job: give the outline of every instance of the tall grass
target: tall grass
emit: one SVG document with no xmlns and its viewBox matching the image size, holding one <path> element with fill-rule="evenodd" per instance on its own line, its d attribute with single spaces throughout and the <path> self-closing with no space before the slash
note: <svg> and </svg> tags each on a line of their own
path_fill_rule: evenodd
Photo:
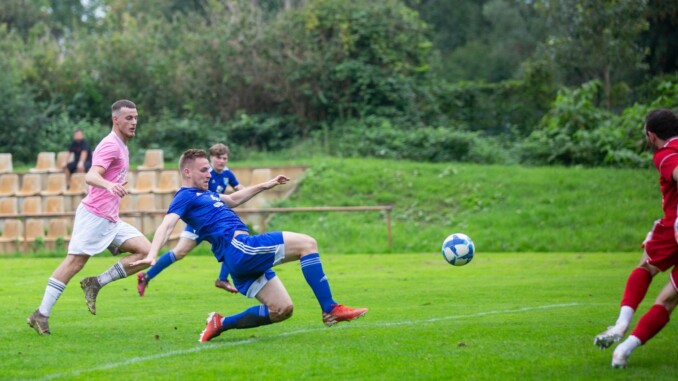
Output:
<svg viewBox="0 0 678 381">
<path fill-rule="evenodd" d="M 653 170 L 603 169 L 457 164 L 436 164 L 370 159 L 339 159 L 321 158 L 313 160 L 297 191 L 290 199 L 280 202 L 279 206 L 302 206 L 393 205 L 393 249 L 387 247 L 385 215 L 377 213 L 312 213 L 277 215 L 272 220 L 268 228 L 305 232 L 315 237 L 324 251 L 336 253 L 363 253 L 437 251 L 446 235 L 459 231 L 471 235 L 480 252 L 517 251 L 557 252 L 636 251 L 655 219 L 661 216 L 661 195 L 658 188 L 657 176 Z"/>
<path fill-rule="evenodd" d="M 299 182 L 297 192 L 288 199 L 278 202 L 275 206 L 294 207 L 323 206 L 392 205 L 393 247 L 389 249 L 385 214 L 378 212 L 315 212 L 273 215 L 267 230 L 286 230 L 306 233 L 317 239 L 322 253 L 380 253 L 437 252 L 447 234 L 463 232 L 471 236 L 480 252 L 600 252 L 637 251 L 655 219 L 661 216 L 661 195 L 655 170 L 595 168 L 533 167 L 449 163 L 437 164 L 387 160 L 316 157 L 312 158 L 278 160 L 261 158 L 253 161 L 233 162 L 232 166 L 253 166 L 306 165 L 310 168 Z M 202 244 L 193 255 L 210 255 L 208 244 Z M 64 255 L 60 252 L 47 255 Z"/>
</svg>

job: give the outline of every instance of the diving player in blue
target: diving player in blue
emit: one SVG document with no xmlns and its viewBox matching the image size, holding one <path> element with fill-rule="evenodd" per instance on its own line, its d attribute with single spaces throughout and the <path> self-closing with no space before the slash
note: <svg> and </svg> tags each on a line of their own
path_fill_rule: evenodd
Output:
<svg viewBox="0 0 678 381">
<path fill-rule="evenodd" d="M 138 272 L 137 279 L 137 289 L 140 296 L 144 296 L 148 283 L 165 269 L 177 261 L 182 259 L 199 244 L 202 240 L 191 226 L 187 225 L 180 235 L 179 241 L 173 249 L 166 252 L 158 258 L 155 265 L 148 269 L 146 273 Z M 218 143 L 210 147 L 209 151 L 211 166 L 211 177 L 208 188 L 210 190 L 220 194 L 225 192 L 230 185 L 236 191 L 245 188 L 237 180 L 234 173 L 226 166 L 228 162 L 230 151 L 227 145 Z M 231 293 L 238 293 L 228 280 L 228 270 L 226 266 L 222 266 L 221 272 L 215 283 L 215 287 L 221 288 Z"/>
<path fill-rule="evenodd" d="M 252 328 L 282 321 L 292 316 L 293 302 L 283 284 L 272 269 L 275 265 L 298 260 L 305 279 L 313 291 L 321 307 L 323 321 L 328 327 L 342 321 L 354 320 L 366 314 L 367 308 L 351 308 L 335 302 L 321 264 L 316 241 L 308 235 L 284 231 L 272 232 L 250 236 L 247 227 L 231 208 L 238 206 L 263 191 L 288 182 L 289 178 L 279 175 L 270 180 L 227 195 L 209 191 L 210 169 L 206 151 L 191 149 L 184 152 L 179 163 L 182 179 L 182 186 L 171 203 L 167 214 L 156 231 L 150 250 L 146 258 L 131 265 L 148 264 L 153 265 L 160 249 L 166 242 L 179 218 L 194 227 L 200 237 L 211 243 L 214 256 L 227 267 L 239 292 L 262 303 L 239 313 L 225 317 L 215 312 L 209 313 L 206 327 L 200 335 L 199 342 L 206 342 L 219 335 L 226 330 Z"/>
</svg>

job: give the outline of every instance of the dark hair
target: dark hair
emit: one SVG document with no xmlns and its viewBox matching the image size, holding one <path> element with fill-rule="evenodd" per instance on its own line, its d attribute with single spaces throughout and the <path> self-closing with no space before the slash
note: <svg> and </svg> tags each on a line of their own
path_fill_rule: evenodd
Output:
<svg viewBox="0 0 678 381">
<path fill-rule="evenodd" d="M 655 133 L 658 138 L 665 140 L 673 137 L 678 136 L 678 116 L 668 109 L 657 109 L 648 113 L 645 119 L 645 127 L 646 131 Z"/>
<path fill-rule="evenodd" d="M 119 100 L 113 103 L 111 107 L 112 113 L 114 115 L 118 113 L 122 108 L 126 108 L 135 109 L 137 108 L 135 104 L 131 101 L 122 99 L 124 100 Z"/>
<path fill-rule="evenodd" d="M 203 158 L 207 159 L 207 154 L 204 150 L 198 149 L 188 149 L 182 154 L 179 160 L 179 167 L 180 171 L 181 171 L 196 159 L 199 158 Z"/>
</svg>

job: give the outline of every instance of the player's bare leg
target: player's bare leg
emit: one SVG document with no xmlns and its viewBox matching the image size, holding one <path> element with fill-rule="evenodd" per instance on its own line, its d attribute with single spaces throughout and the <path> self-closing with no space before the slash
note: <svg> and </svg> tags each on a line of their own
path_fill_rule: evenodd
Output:
<svg viewBox="0 0 678 381">
<path fill-rule="evenodd" d="M 144 258 L 150 249 L 151 244 L 145 236 L 138 236 L 125 241 L 120 247 L 121 252 L 129 252 L 132 253 L 124 257 L 114 265 L 103 273 L 95 277 L 88 277 L 83 279 L 80 283 L 84 293 L 88 309 L 94 316 L 96 313 L 96 299 L 101 288 L 109 283 L 126 277 L 148 267 L 148 265 L 144 263 L 133 266 L 130 264 Z"/>
<path fill-rule="evenodd" d="M 39 308 L 30 315 L 27 320 L 27 324 L 32 328 L 40 335 L 50 335 L 50 331 L 48 321 L 52 308 L 70 280 L 82 269 L 89 259 L 89 255 L 79 255 L 69 254 L 66 257 L 55 270 L 49 280 L 43 299 Z"/>
</svg>

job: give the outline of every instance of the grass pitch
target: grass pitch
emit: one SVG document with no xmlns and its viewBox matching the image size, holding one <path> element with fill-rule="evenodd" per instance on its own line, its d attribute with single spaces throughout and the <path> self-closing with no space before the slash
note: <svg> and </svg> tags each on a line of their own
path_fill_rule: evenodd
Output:
<svg viewBox="0 0 678 381">
<path fill-rule="evenodd" d="M 9 258 L 0 260 L 4 270 L 0 283 L 0 302 L 4 308 L 0 318 L 0 379 L 36 380 L 187 379 L 220 380 L 345 380 L 549 380 L 636 380 L 640 379 L 673 380 L 678 372 L 677 324 L 671 322 L 657 337 L 634 353 L 626 370 L 610 368 L 611 349 L 602 352 L 592 345 L 593 336 L 616 319 L 621 292 L 627 276 L 639 258 L 639 253 L 478 254 L 468 266 L 456 268 L 445 263 L 439 254 L 323 255 L 323 263 L 337 301 L 351 306 L 371 308 L 364 318 L 325 329 L 316 300 L 304 280 L 297 263 L 284 264 L 276 269 L 295 302 L 294 316 L 288 321 L 255 329 L 226 332 L 209 343 L 197 343 L 208 312 L 235 313 L 255 303 L 240 295 L 230 295 L 212 285 L 219 268 L 212 257 L 188 257 L 152 281 L 145 297 L 137 297 L 134 276 L 103 288 L 97 303 L 98 316 L 88 314 L 78 282 L 82 277 L 98 274 L 116 261 L 108 255 L 96 256 L 70 284 L 54 308 L 50 322 L 53 335 L 41 337 L 26 325 L 26 318 L 40 303 L 48 277 L 61 259 L 47 258 Z M 645 312 L 669 277 L 659 274 L 639 311 Z"/>
</svg>

